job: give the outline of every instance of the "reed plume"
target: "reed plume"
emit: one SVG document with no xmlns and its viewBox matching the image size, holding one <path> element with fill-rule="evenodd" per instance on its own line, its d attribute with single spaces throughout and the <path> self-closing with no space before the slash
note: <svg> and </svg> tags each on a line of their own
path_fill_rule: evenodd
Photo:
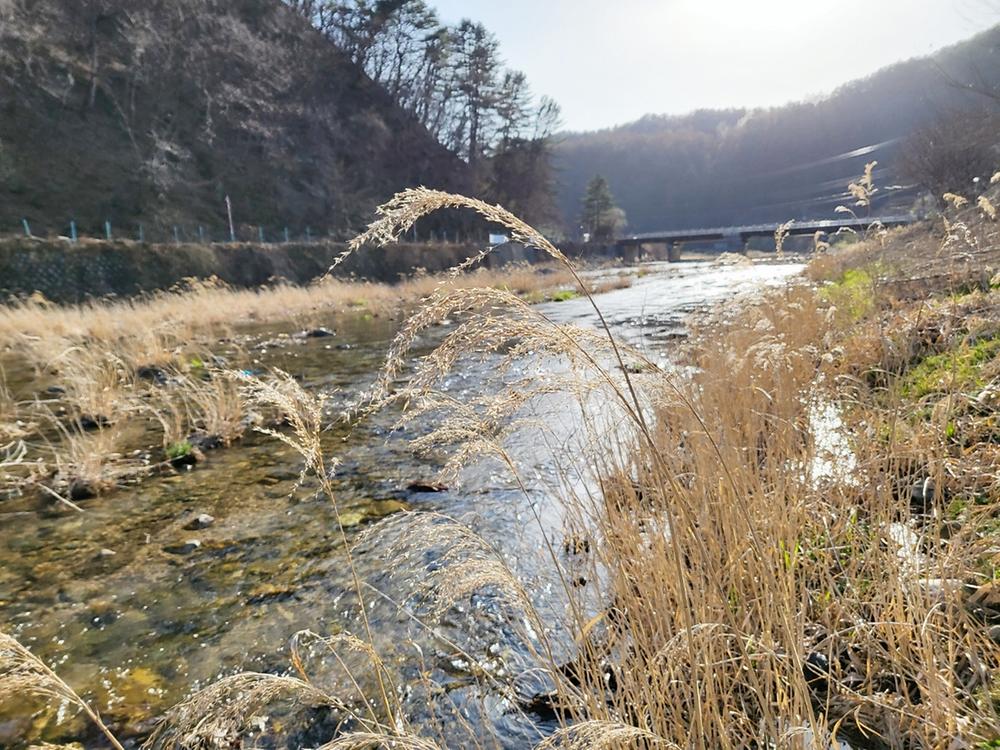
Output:
<svg viewBox="0 0 1000 750">
<path fill-rule="evenodd" d="M 306 682 L 293 677 L 261 673 L 245 672 L 224 678 L 197 693 L 169 710 L 162 718 L 142 747 L 148 750 L 188 750 L 196 748 L 231 747 L 251 727 L 255 714 L 278 699 L 289 698 L 303 705 L 313 707 L 327 707 L 349 713 L 340 701 Z"/>
<path fill-rule="evenodd" d="M 116 750 L 123 750 L 122 745 L 103 721 L 97 711 L 79 696 L 73 689 L 45 664 L 14 638 L 0 631 L 0 703 L 7 699 L 27 695 L 35 695 L 48 700 L 68 703 L 82 710 L 103 734 Z"/>
</svg>

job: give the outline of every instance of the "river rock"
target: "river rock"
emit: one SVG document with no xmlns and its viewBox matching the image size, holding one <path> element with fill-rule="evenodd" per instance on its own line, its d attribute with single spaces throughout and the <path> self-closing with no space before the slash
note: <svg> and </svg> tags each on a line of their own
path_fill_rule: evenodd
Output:
<svg viewBox="0 0 1000 750">
<path fill-rule="evenodd" d="M 208 514 L 203 513 L 200 514 L 189 522 L 183 527 L 186 530 L 202 530 L 214 524 L 215 518 Z"/>
<path fill-rule="evenodd" d="M 93 415 L 85 414 L 80 416 L 79 421 L 80 427 L 86 431 L 94 431 L 108 427 L 111 423 L 107 417 L 99 414 Z"/>
<path fill-rule="evenodd" d="M 410 492 L 419 493 L 439 493 L 447 491 L 449 487 L 443 483 L 431 481 L 417 480 L 409 484 L 407 488 Z"/>
<path fill-rule="evenodd" d="M 926 511 L 930 509 L 936 500 L 941 499 L 941 495 L 936 489 L 933 479 L 928 478 L 918 481 L 911 486 L 910 497 L 912 507 Z"/>
<path fill-rule="evenodd" d="M 78 478 L 75 478 L 70 481 L 68 488 L 69 499 L 75 502 L 92 498 L 98 494 L 96 489 L 93 484 L 86 480 Z"/>
<path fill-rule="evenodd" d="M 139 379 L 148 381 L 160 385 L 164 385 L 169 381 L 169 377 L 164 369 L 155 365 L 144 365 L 136 368 L 136 375 Z"/>
<path fill-rule="evenodd" d="M 220 435 L 203 432 L 197 432 L 189 435 L 187 438 L 188 443 L 194 448 L 202 451 L 215 450 L 223 447 L 224 441 Z"/>
<path fill-rule="evenodd" d="M 169 554 L 176 555 L 187 555 L 197 550 L 202 546 L 202 542 L 197 539 L 190 539 L 180 543 L 166 546 L 162 549 Z"/>
<path fill-rule="evenodd" d="M 200 460 L 203 460 L 204 456 L 198 448 L 192 445 L 191 450 L 187 452 L 169 459 L 170 464 L 177 469 L 186 468 L 190 468 L 197 464 Z"/>
<path fill-rule="evenodd" d="M 302 336 L 305 338 L 323 338 L 335 336 L 335 332 L 323 327 L 317 327 L 319 328 L 310 329 L 302 332 Z"/>
</svg>

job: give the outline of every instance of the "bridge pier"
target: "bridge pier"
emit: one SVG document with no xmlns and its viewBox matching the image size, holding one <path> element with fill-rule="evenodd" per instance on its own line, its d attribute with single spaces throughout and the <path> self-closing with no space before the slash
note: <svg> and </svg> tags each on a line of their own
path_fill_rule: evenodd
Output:
<svg viewBox="0 0 1000 750">
<path fill-rule="evenodd" d="M 681 243 L 679 242 L 668 241 L 666 244 L 667 256 L 668 263 L 679 262 L 681 259 Z"/>
<path fill-rule="evenodd" d="M 726 252 L 746 253 L 746 241 L 742 233 L 731 233 L 723 235 L 723 241 Z"/>
</svg>

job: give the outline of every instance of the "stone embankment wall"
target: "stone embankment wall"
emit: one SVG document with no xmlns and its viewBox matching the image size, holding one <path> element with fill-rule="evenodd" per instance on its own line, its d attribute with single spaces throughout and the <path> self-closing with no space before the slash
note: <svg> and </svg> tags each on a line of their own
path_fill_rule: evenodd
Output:
<svg viewBox="0 0 1000 750">
<path fill-rule="evenodd" d="M 84 241 L 72 245 L 66 240 L 15 238 L 0 241 L 0 295 L 4 298 L 24 296 L 37 292 L 56 302 L 74 302 L 111 295 L 130 296 L 170 288 L 188 278 L 206 279 L 212 276 L 236 287 L 255 287 L 281 280 L 304 285 L 324 275 L 337 257 L 347 249 L 343 243 L 233 244 L 143 244 L 125 241 Z M 478 246 L 459 244 L 401 244 L 380 248 L 367 248 L 355 254 L 335 270 L 335 275 L 392 283 L 420 269 L 433 273 L 449 268 L 481 250 Z M 494 266 L 512 262 L 534 262 L 541 260 L 537 252 L 512 245 L 499 248 L 489 256 L 487 265 Z"/>
</svg>

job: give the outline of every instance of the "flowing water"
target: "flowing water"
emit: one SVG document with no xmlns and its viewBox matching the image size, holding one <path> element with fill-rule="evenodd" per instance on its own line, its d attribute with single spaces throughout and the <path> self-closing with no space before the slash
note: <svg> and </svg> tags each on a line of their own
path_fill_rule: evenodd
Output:
<svg viewBox="0 0 1000 750">
<path fill-rule="evenodd" d="M 221 676 L 242 670 L 287 672 L 289 638 L 302 628 L 325 634 L 358 629 L 353 580 L 332 508 L 310 481 L 300 485 L 301 458 L 287 446 L 265 436 L 249 435 L 232 448 L 215 451 L 193 470 L 157 477 L 86 502 L 83 515 L 33 503 L 0 505 L 0 628 L 16 636 L 96 704 L 125 737 L 140 737 L 166 708 Z M 323 436 L 327 452 L 340 458 L 333 485 L 352 534 L 371 521 L 405 509 L 438 511 L 463 520 L 501 548 L 542 609 L 565 607 L 535 519 L 554 524 L 547 499 L 558 458 L 526 439 L 517 448 L 533 462 L 527 494 L 493 463 L 484 461 L 465 473 L 460 487 L 430 494 L 407 489 L 414 480 L 430 479 L 436 468 L 410 451 L 407 441 L 430 427 L 419 423 L 394 431 L 395 414 L 382 414 L 351 427 L 334 427 Z M 538 728 L 494 695 L 480 693 L 475 675 L 504 655 L 508 663 L 526 662 L 516 637 L 483 613 L 449 624 L 453 633 L 464 631 L 463 650 L 482 655 L 484 664 L 472 665 L 436 640 L 416 637 L 411 617 L 374 593 L 366 608 L 378 644 L 413 647 L 395 664 L 406 680 L 429 675 L 469 722 L 494 729 L 505 747 L 524 747 L 538 739 Z M 661 360 L 669 357 L 669 342 L 682 335 L 686 315 L 740 292 L 781 282 L 801 266 L 772 264 L 727 267 L 700 262 L 644 265 L 631 286 L 596 298 L 614 333 Z M 357 318 L 328 320 L 339 335 L 255 349 L 261 368 L 279 367 L 299 377 L 306 388 L 330 393 L 333 405 L 348 403 L 372 382 L 393 332 L 392 322 Z M 84 720 L 58 707 L 39 712 L 37 704 L 7 707 L 0 715 L 0 747 L 16 747 L 27 739 L 70 740 L 94 736 Z M 409 596 L 407 577 L 378 549 L 362 548 L 354 558 L 358 577 L 399 602 Z M 575 299 L 538 306 L 550 319 L 594 327 L 598 321 L 588 301 Z M 458 396 L 475 388 L 482 371 L 471 369 L 451 378 L 446 386 Z M 418 724 L 437 713 L 421 696 L 406 704 Z M 212 515 L 215 521 L 203 529 L 184 529 L 200 514 Z M 258 341 L 272 340 L 278 331 L 256 331 Z"/>
</svg>

